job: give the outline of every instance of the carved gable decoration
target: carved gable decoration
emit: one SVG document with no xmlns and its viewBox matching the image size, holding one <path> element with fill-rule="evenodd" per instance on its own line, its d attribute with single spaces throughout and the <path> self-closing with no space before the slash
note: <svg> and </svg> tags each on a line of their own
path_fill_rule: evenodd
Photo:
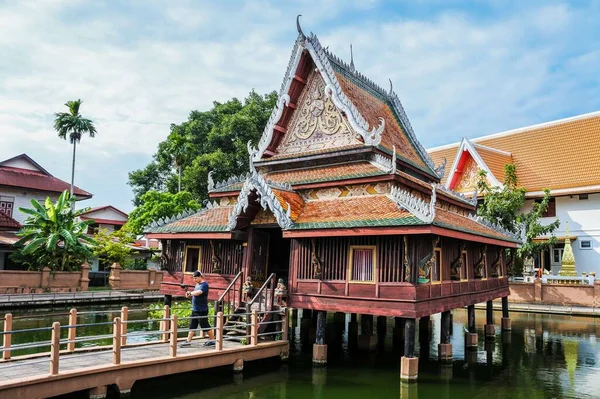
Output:
<svg viewBox="0 0 600 399">
<path fill-rule="evenodd" d="M 278 155 L 298 154 L 304 152 L 337 148 L 352 145 L 361 145 L 362 143 L 353 131 L 346 119 L 336 107 L 329 96 L 325 95 L 325 83 L 319 73 L 313 71 L 309 76 L 306 87 L 300 97 L 298 103 L 298 108 L 294 113 L 287 132 L 277 150 Z"/>
<path fill-rule="evenodd" d="M 473 193 L 477 186 L 478 177 L 478 173 L 480 169 L 478 165 L 473 158 L 469 156 L 463 167 L 463 171 L 455 187 L 454 186 L 454 191 L 461 193 Z"/>
</svg>

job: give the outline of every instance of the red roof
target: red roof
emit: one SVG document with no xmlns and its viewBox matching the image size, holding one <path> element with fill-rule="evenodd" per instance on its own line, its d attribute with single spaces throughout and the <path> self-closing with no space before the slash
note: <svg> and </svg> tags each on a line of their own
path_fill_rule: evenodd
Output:
<svg viewBox="0 0 600 399">
<path fill-rule="evenodd" d="M 0 230 L 16 230 L 21 228 L 21 227 L 20 223 L 16 221 L 16 220 L 2 212 L 0 212 Z"/>
<path fill-rule="evenodd" d="M 0 165 L 0 186 L 8 186 L 20 188 L 26 188 L 44 191 L 61 193 L 66 190 L 70 190 L 70 184 L 51 175 L 38 171 Z M 91 198 L 92 194 L 75 186 L 74 193 L 80 198 Z"/>
</svg>

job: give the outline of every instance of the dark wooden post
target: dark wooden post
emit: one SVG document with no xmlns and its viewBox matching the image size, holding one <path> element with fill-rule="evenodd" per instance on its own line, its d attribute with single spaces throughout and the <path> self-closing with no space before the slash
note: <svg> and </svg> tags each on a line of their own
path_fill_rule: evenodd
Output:
<svg viewBox="0 0 600 399">
<path fill-rule="evenodd" d="M 361 334 L 358 339 L 358 346 L 360 350 L 364 350 L 368 351 L 375 350 L 377 346 L 377 337 L 373 333 L 373 316 L 364 314 L 361 317 Z"/>
<path fill-rule="evenodd" d="M 358 334 L 358 327 L 357 314 L 355 313 L 351 313 L 350 317 L 350 321 L 348 325 L 348 342 L 349 346 L 353 346 L 353 347 L 357 344 Z"/>
<path fill-rule="evenodd" d="M 165 295 L 164 298 L 164 305 L 167 306 L 171 307 L 172 303 L 172 295 Z"/>
<path fill-rule="evenodd" d="M 387 333 L 387 318 L 384 316 L 378 316 L 377 319 L 377 334 L 381 337 L 382 335 L 384 338 Z"/>
<path fill-rule="evenodd" d="M 405 320 L 405 336 L 404 355 L 401 359 L 401 367 L 400 376 L 402 381 L 416 381 L 418 374 L 418 358 L 414 356 L 415 338 L 415 319 L 410 318 Z"/>
<path fill-rule="evenodd" d="M 465 347 L 468 349 L 476 349 L 478 344 L 478 336 L 476 332 L 475 315 L 475 309 L 474 305 L 468 305 L 467 312 L 468 310 L 468 330 L 465 334 Z"/>
<path fill-rule="evenodd" d="M 509 318 L 508 297 L 506 296 L 502 298 L 502 324 L 501 326 L 503 331 L 510 331 L 511 329 L 511 319 Z"/>
<path fill-rule="evenodd" d="M 424 316 L 419 319 L 419 333 L 420 341 L 429 341 L 430 334 L 431 322 L 430 316 Z"/>
<path fill-rule="evenodd" d="M 317 316 L 316 337 L 315 342 L 313 345 L 313 364 L 319 365 L 323 365 L 327 363 L 327 345 L 325 344 L 326 322 L 327 313 L 324 311 L 318 311 Z"/>
<path fill-rule="evenodd" d="M 440 361 L 452 361 L 452 345 L 450 342 L 450 311 L 446 311 L 441 313 L 441 328 L 440 343 L 438 346 L 438 356 Z"/>
<path fill-rule="evenodd" d="M 490 299 L 488 302 L 487 300 L 486 312 L 486 316 L 485 335 L 486 339 L 494 339 L 495 337 L 495 331 L 493 311 L 493 303 Z"/>
<path fill-rule="evenodd" d="M 405 321 L 406 319 L 399 317 L 395 317 L 394 320 L 393 339 L 394 343 L 398 343 L 402 341 L 404 338 L 404 331 Z"/>
</svg>

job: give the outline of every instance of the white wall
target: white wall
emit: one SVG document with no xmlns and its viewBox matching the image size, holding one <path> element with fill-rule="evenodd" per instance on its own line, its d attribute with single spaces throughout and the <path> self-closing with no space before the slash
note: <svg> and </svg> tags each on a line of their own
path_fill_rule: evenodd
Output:
<svg viewBox="0 0 600 399">
<path fill-rule="evenodd" d="M 576 240 L 572 242 L 572 246 L 576 263 L 576 269 L 579 275 L 583 272 L 596 272 L 600 277 L 600 193 L 596 194 L 589 194 L 587 200 L 579 200 L 579 195 L 560 197 L 556 197 L 556 218 L 541 218 L 542 224 L 549 224 L 558 218 L 561 224 L 554 234 L 557 236 L 566 236 L 566 221 L 568 221 L 569 236 L 577 236 Z M 580 249 L 580 241 L 589 239 L 592 243 L 592 249 Z M 531 208 L 532 201 L 528 201 L 525 207 L 527 210 Z"/>
<path fill-rule="evenodd" d="M 110 209 L 102 209 L 97 211 L 91 212 L 84 215 L 85 217 L 95 219 L 93 218 L 101 219 L 121 221 L 126 222 L 128 218 L 121 214 Z"/>
<path fill-rule="evenodd" d="M 52 201 L 57 201 L 59 194 L 57 193 L 51 193 L 25 189 L 15 189 L 0 186 L 0 196 L 7 196 L 14 197 L 14 205 L 13 218 L 23 225 L 27 215 L 19 211 L 19 207 L 26 208 L 32 208 L 30 201 L 33 198 L 43 204 L 49 195 Z"/>
<path fill-rule="evenodd" d="M 26 160 L 21 158 L 17 159 L 14 159 L 4 163 L 4 166 L 12 167 L 31 170 L 40 171 L 37 167 Z"/>
</svg>

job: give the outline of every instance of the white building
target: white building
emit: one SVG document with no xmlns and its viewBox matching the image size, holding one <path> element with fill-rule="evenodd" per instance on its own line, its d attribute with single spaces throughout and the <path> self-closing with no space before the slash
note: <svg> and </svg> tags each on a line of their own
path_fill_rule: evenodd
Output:
<svg viewBox="0 0 600 399">
<path fill-rule="evenodd" d="M 561 226 L 556 230 L 557 244 L 536 259 L 536 266 L 541 266 L 555 274 L 560 270 L 561 261 L 567 225 L 573 248 L 578 273 L 595 272 L 600 276 L 600 112 L 587 114 L 471 139 L 464 138 L 461 142 L 429 149 L 429 154 L 437 165 L 448 161 L 443 182 L 447 188 L 470 195 L 474 192 L 479 170 L 486 170 L 489 184 L 499 186 L 504 182 L 504 165 L 511 163 L 516 166 L 518 184 L 527 190 L 525 209 L 530 208 L 533 201 L 543 198 L 543 190 L 548 187 L 553 198 L 543 222 L 550 223 L 558 218 Z"/>
<path fill-rule="evenodd" d="M 17 156 L 0 162 L 0 213 L 4 214 L 3 223 L 4 227 L 0 226 L 0 270 L 12 267 L 9 256 L 13 250 L 12 246 L 18 239 L 15 234 L 28 216 L 19 211 L 19 208 L 31 208 L 31 198 L 43 203 L 49 196 L 54 202 L 64 190 L 70 190 L 70 184 L 53 176 L 25 153 Z M 78 201 L 91 198 L 92 194 L 75 186 L 74 192 Z M 5 218 L 9 217 L 14 221 L 18 222 L 19 227 Z"/>
</svg>

